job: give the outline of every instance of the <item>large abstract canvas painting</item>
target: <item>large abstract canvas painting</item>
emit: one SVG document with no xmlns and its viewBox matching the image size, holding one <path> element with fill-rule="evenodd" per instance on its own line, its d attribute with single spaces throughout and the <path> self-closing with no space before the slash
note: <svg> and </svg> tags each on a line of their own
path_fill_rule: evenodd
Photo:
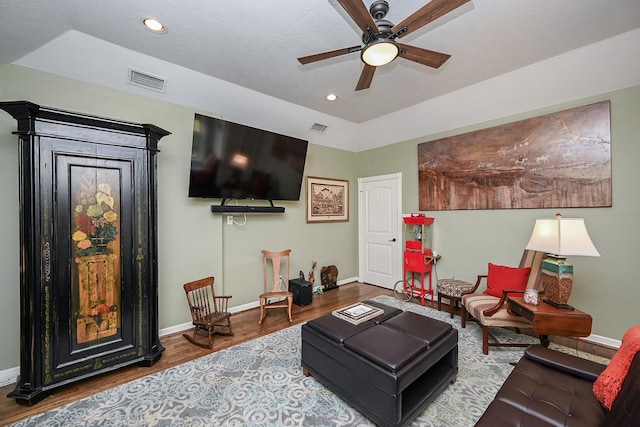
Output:
<svg viewBox="0 0 640 427">
<path fill-rule="evenodd" d="M 612 204 L 610 108 L 610 101 L 593 104 L 424 143 L 418 144 L 419 209 L 423 211 L 442 210 L 582 207 L 606 207 Z"/>
</svg>

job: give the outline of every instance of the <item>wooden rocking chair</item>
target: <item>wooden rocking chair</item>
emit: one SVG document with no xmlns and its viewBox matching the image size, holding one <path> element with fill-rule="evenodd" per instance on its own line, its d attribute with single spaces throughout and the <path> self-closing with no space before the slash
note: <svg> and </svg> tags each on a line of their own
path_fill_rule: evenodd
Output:
<svg viewBox="0 0 640 427">
<path fill-rule="evenodd" d="M 212 336 L 215 332 L 221 335 L 234 335 L 232 331 L 230 320 L 231 315 L 228 311 L 228 302 L 231 296 L 216 296 L 214 288 L 214 277 L 208 277 L 199 280 L 184 284 L 184 288 L 189 306 L 194 327 L 193 336 L 186 334 L 182 334 L 186 339 L 192 343 L 201 347 L 213 349 L 213 340 Z M 209 344 L 196 340 L 199 333 L 206 332 Z"/>
</svg>

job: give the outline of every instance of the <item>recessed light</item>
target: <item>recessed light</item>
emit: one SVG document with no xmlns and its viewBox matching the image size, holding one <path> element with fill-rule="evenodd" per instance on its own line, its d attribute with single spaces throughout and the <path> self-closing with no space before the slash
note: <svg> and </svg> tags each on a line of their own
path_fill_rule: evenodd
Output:
<svg viewBox="0 0 640 427">
<path fill-rule="evenodd" d="M 326 96 L 326 99 L 329 101 L 334 101 L 338 99 L 337 95 L 336 95 L 332 93 Z"/>
<path fill-rule="evenodd" d="M 143 25 L 148 29 L 153 32 L 158 33 L 162 33 L 166 32 L 166 28 L 162 23 L 157 20 L 153 18 L 144 18 L 142 21 Z"/>
</svg>

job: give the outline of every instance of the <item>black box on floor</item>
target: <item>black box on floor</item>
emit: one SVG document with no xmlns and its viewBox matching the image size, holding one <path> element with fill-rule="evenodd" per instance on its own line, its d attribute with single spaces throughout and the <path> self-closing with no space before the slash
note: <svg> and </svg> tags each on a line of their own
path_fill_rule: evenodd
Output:
<svg viewBox="0 0 640 427">
<path fill-rule="evenodd" d="M 289 282 L 289 291 L 293 293 L 293 303 L 300 306 L 311 304 L 312 300 L 312 293 L 313 291 L 311 283 L 303 279 L 291 279 Z"/>
</svg>

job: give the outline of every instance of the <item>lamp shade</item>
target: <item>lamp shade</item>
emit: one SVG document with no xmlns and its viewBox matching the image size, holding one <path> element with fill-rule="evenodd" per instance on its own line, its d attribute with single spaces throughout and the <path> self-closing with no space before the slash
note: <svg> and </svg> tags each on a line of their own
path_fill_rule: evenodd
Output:
<svg viewBox="0 0 640 427">
<path fill-rule="evenodd" d="M 391 62 L 397 57 L 400 51 L 398 45 L 394 41 L 386 39 L 370 42 L 362 52 L 361 55 L 362 60 L 367 64 L 371 66 L 380 66 Z"/>
<path fill-rule="evenodd" d="M 583 218 L 563 218 L 559 215 L 554 219 L 537 219 L 529 242 L 525 249 L 538 251 L 561 256 L 600 256 L 589 236 Z"/>
</svg>

